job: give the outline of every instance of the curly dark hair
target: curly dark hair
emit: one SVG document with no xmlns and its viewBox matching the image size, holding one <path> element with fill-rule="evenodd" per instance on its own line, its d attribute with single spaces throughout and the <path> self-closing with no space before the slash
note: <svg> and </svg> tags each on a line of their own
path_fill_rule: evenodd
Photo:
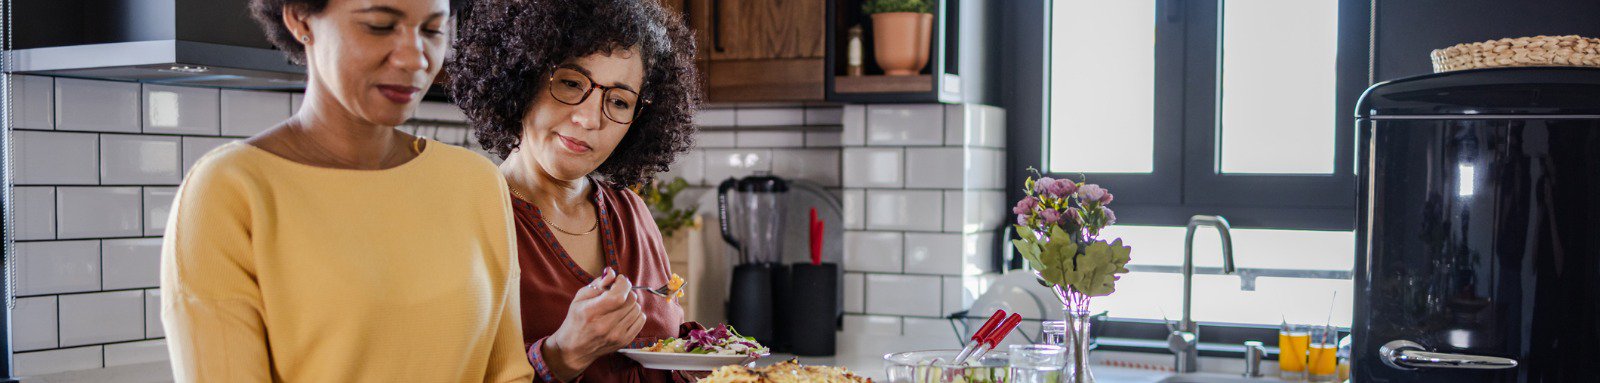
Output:
<svg viewBox="0 0 1600 383">
<path fill-rule="evenodd" d="M 589 55 L 639 46 L 645 70 L 641 98 L 651 103 L 644 105 L 612 155 L 595 171 L 618 188 L 650 181 L 657 172 L 666 171 L 676 156 L 691 149 L 696 128 L 691 120 L 699 102 L 699 81 L 693 58 L 695 50 L 692 32 L 685 26 L 680 15 L 663 9 L 656 0 L 477 0 L 458 25 L 455 57 L 446 63 L 452 97 L 473 126 L 480 145 L 503 159 L 519 146 L 523 120 L 531 104 L 546 85 L 545 80 L 558 65 Z"/>
<path fill-rule="evenodd" d="M 282 20 L 282 10 L 288 6 L 302 6 L 311 14 L 318 14 L 326 8 L 329 0 L 250 0 L 249 7 L 250 15 L 263 30 L 271 43 L 286 54 L 294 63 L 305 65 L 305 55 L 304 46 L 296 40 Z M 468 0 L 451 0 L 449 9 L 452 15 L 459 15 L 465 6 Z"/>
</svg>

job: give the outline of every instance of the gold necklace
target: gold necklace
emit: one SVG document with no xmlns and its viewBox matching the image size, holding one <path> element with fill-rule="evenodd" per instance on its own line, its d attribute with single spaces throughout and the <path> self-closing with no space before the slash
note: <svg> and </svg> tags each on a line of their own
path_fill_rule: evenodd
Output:
<svg viewBox="0 0 1600 383">
<path fill-rule="evenodd" d="M 598 229 L 599 221 L 597 216 L 593 225 L 588 230 L 581 233 L 576 233 L 562 228 L 552 223 L 541 213 L 539 215 L 541 220 L 548 226 L 562 233 L 574 236 L 584 236 L 593 233 Z M 518 198 L 528 202 L 532 203 L 531 199 L 525 196 L 515 188 L 511 188 L 508 186 L 512 194 Z"/>
</svg>

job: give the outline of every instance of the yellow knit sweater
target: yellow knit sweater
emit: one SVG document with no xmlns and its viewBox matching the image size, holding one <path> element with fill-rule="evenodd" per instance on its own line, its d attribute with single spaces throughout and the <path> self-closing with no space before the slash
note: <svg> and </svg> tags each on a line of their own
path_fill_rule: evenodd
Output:
<svg viewBox="0 0 1600 383">
<path fill-rule="evenodd" d="M 506 186 L 493 165 L 471 151 L 433 142 L 414 160 L 392 169 L 374 171 L 321 168 L 293 162 L 240 141 L 213 150 L 193 166 L 178 192 L 165 237 L 161 269 L 162 315 L 177 382 L 518 382 L 531 380 L 532 371 L 523 347 L 517 303 L 517 265 Z"/>
</svg>

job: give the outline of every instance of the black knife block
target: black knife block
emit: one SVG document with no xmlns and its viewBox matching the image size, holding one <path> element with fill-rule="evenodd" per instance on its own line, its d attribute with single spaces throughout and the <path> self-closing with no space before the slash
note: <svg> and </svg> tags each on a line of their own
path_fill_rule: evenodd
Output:
<svg viewBox="0 0 1600 383">
<path fill-rule="evenodd" d="M 796 264 L 792 267 L 786 303 L 787 311 L 785 327 L 779 327 L 780 337 L 786 339 L 789 352 L 802 356 L 830 356 L 835 354 L 836 336 L 841 315 L 840 294 L 840 272 L 837 264 L 825 263 L 820 265 Z"/>
</svg>

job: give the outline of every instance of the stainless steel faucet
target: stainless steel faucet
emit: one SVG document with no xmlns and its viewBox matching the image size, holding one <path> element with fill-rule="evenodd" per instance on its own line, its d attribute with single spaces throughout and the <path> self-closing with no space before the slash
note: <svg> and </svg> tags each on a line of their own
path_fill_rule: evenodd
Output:
<svg viewBox="0 0 1600 383">
<path fill-rule="evenodd" d="M 1231 274 L 1235 271 L 1231 242 L 1230 226 L 1227 220 L 1220 216 L 1195 215 L 1187 223 L 1182 270 L 1183 276 L 1182 317 L 1179 327 L 1171 331 L 1168 339 L 1169 347 L 1175 354 L 1174 368 L 1178 373 L 1198 372 L 1198 327 L 1191 317 L 1192 282 L 1194 269 L 1193 262 L 1193 243 L 1195 231 L 1199 226 L 1211 226 L 1218 230 L 1222 249 L 1224 273 Z"/>
</svg>

